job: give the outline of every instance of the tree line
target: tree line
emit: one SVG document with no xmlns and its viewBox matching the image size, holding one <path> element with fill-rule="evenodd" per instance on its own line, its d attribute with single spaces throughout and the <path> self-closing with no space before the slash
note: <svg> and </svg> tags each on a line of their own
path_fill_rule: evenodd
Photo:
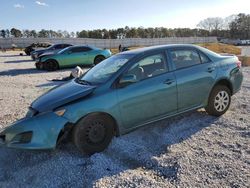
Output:
<svg viewBox="0 0 250 188">
<path fill-rule="evenodd" d="M 173 29 L 161 27 L 152 28 L 152 27 L 147 28 L 139 27 L 129 27 L 127 26 L 123 28 L 113 29 L 103 29 L 87 30 L 83 30 L 79 32 L 71 32 L 59 30 L 58 31 L 48 30 L 43 29 L 39 31 L 33 30 L 21 30 L 14 28 L 10 29 L 12 30 L 4 29 L 0 30 L 0 36 L 3 38 L 15 37 L 32 38 L 76 38 L 89 38 L 106 39 L 129 38 L 154 38 L 177 37 L 201 37 L 216 36 L 221 38 L 242 39 L 250 39 L 250 14 L 244 14 L 242 13 L 237 15 L 233 15 L 225 18 L 213 17 L 202 20 L 197 24 L 197 28 L 193 29 L 187 28 L 177 28 Z"/>
<path fill-rule="evenodd" d="M 47 30 L 43 29 L 39 31 L 33 30 L 22 30 L 22 31 L 18 29 L 14 28 L 13 27 L 10 31 L 9 29 L 3 30 L 5 29 L 0 30 L 0 36 L 3 38 L 9 38 L 11 37 L 22 38 L 20 37 L 25 38 L 68 38 L 72 37 L 73 39 L 76 35 L 75 32 L 68 33 L 70 32 L 67 31 L 57 30 L 59 31 Z"/>
</svg>

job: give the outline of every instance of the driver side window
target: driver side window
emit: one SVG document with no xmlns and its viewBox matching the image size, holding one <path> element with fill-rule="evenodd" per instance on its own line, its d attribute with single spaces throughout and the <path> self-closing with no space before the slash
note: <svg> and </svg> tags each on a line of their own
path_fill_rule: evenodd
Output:
<svg viewBox="0 0 250 188">
<path fill-rule="evenodd" d="M 131 75 L 135 76 L 137 82 L 148 78 L 156 76 L 163 73 L 167 72 L 167 68 L 165 59 L 163 54 L 159 53 L 160 54 L 152 55 L 148 56 L 142 59 L 131 67 L 125 74 L 126 75 Z"/>
</svg>

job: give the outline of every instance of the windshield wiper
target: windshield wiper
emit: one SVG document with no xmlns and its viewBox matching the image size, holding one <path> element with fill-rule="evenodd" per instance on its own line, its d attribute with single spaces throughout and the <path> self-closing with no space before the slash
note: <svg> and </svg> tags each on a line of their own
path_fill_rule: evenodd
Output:
<svg viewBox="0 0 250 188">
<path fill-rule="evenodd" d="M 78 78 L 74 80 L 76 81 L 76 82 L 83 85 L 92 85 L 91 82 L 84 80 L 82 80 Z"/>
</svg>

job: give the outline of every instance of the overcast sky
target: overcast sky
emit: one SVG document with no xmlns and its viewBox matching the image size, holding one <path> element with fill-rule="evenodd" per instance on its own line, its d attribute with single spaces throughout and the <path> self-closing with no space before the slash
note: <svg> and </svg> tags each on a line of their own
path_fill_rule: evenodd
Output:
<svg viewBox="0 0 250 188">
<path fill-rule="evenodd" d="M 0 29 L 5 29 L 14 27 L 20 29 L 33 29 L 37 30 L 44 29 L 75 31 L 104 28 L 110 29 L 128 26 L 131 27 L 166 27 L 171 28 L 184 27 L 195 28 L 199 21 L 208 17 L 226 17 L 234 14 L 243 13 L 250 14 L 250 0 L 37 0 L 0 0 Z"/>
</svg>

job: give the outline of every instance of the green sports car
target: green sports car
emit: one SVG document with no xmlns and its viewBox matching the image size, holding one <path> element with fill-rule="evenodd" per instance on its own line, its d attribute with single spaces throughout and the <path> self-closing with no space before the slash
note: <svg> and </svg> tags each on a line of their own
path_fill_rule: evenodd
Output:
<svg viewBox="0 0 250 188">
<path fill-rule="evenodd" d="M 37 59 L 35 64 L 37 69 L 44 69 L 50 71 L 54 71 L 62 68 L 80 66 L 95 65 L 99 63 L 103 60 L 111 56 L 111 51 L 107 49 L 100 49 L 95 47 L 85 46 L 72 46 L 62 50 L 55 54 L 47 53 L 40 55 Z"/>
</svg>

